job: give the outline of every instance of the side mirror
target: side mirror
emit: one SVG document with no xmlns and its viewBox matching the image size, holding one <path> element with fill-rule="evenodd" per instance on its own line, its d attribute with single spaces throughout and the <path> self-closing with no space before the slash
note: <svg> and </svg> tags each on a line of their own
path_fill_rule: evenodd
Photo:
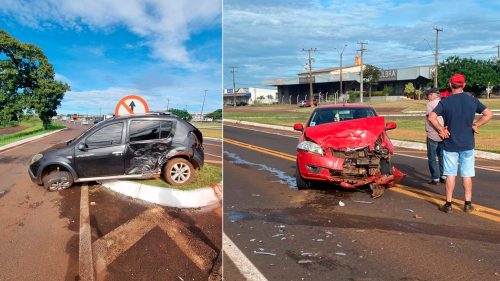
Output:
<svg viewBox="0 0 500 281">
<path fill-rule="evenodd" d="M 78 143 L 77 149 L 81 150 L 82 151 L 87 151 L 88 146 L 84 143 L 80 143 L 79 145 Z"/>
<path fill-rule="evenodd" d="M 304 129 L 302 124 L 301 123 L 297 123 L 295 124 L 294 124 L 293 128 L 295 129 L 293 130 L 300 131 L 302 132 Z"/>
<path fill-rule="evenodd" d="M 385 127 L 385 130 L 390 130 L 395 129 L 397 128 L 397 124 L 394 122 L 388 122 Z"/>
</svg>

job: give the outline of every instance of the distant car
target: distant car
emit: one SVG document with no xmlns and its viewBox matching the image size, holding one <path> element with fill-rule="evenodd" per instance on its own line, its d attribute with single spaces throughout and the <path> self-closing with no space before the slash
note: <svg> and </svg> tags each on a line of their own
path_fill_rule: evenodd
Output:
<svg viewBox="0 0 500 281">
<path fill-rule="evenodd" d="M 307 101 L 307 107 L 316 106 L 318 105 L 318 99 L 314 99 L 313 101 Z"/>
<path fill-rule="evenodd" d="M 305 127 L 301 124 L 295 124 L 294 129 L 302 132 L 297 148 L 296 179 L 298 189 L 310 188 L 314 182 L 324 182 L 348 188 L 357 188 L 368 184 L 372 190 L 372 197 L 379 197 L 383 192 L 385 187 L 389 187 L 401 181 L 406 176 L 393 166 L 392 158 L 394 148 L 386 132 L 397 127 L 396 123 L 392 122 L 385 123 L 384 117 L 378 117 L 373 107 L 364 105 L 333 105 L 329 106 L 321 106 L 314 109 Z"/>
<path fill-rule="evenodd" d="M 86 120 L 84 120 L 80 123 L 83 125 L 89 125 L 89 122 Z"/>
<path fill-rule="evenodd" d="M 130 179 L 149 178 L 160 173 L 164 180 L 171 185 L 180 186 L 189 184 L 194 178 L 195 169 L 203 167 L 204 161 L 203 134 L 191 124 L 173 115 L 159 114 L 145 114 L 112 118 L 99 123 L 74 139 L 54 146 L 35 155 L 32 159 L 29 169 L 29 174 L 33 182 L 43 186 L 51 191 L 61 190 L 72 186 L 74 182 L 84 182 L 109 179 Z"/>
<path fill-rule="evenodd" d="M 308 106 L 306 101 L 305 100 L 301 100 L 298 104 L 299 107 L 307 107 Z"/>
</svg>

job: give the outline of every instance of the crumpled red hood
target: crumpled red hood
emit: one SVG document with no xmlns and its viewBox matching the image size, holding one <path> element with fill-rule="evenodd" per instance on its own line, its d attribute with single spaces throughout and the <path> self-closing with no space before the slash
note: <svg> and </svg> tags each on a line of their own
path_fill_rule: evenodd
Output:
<svg viewBox="0 0 500 281">
<path fill-rule="evenodd" d="M 328 123 L 305 128 L 305 134 L 306 138 L 310 139 L 324 148 L 331 148 L 344 151 L 348 148 L 357 148 L 369 146 L 372 150 L 376 139 L 385 131 L 385 118 L 378 116 L 338 122 Z"/>
</svg>

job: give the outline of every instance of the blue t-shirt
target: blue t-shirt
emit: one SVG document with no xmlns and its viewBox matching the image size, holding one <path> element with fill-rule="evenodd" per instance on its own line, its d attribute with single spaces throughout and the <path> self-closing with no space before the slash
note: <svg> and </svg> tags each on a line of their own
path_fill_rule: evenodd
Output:
<svg viewBox="0 0 500 281">
<path fill-rule="evenodd" d="M 462 93 L 458 94 L 453 94 L 441 101 L 439 103 L 433 111 L 439 116 L 442 116 L 444 120 L 444 126 L 447 126 L 451 136 L 443 141 L 444 147 L 445 150 L 451 152 L 459 152 L 474 149 L 474 133 L 472 129 L 472 125 L 475 117 L 475 113 L 481 113 L 487 108 L 478 99 L 467 93 Z"/>
</svg>

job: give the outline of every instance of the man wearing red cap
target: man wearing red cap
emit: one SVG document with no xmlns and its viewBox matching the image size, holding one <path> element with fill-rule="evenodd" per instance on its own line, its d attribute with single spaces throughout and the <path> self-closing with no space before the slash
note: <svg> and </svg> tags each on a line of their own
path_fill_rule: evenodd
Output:
<svg viewBox="0 0 500 281">
<path fill-rule="evenodd" d="M 478 128 L 486 123 L 492 118 L 493 114 L 490 110 L 477 99 L 470 94 L 463 91 L 466 84 L 465 77 L 461 74 L 454 74 L 449 81 L 449 85 L 452 90 L 452 95 L 439 102 L 434 111 L 430 113 L 428 119 L 438 131 L 443 140 L 444 149 L 443 153 L 444 167 L 443 173 L 446 177 L 446 203 L 440 207 L 440 210 L 447 213 L 451 211 L 452 207 L 451 203 L 458 169 L 458 165 L 460 165 L 460 174 L 463 179 L 465 198 L 464 212 L 470 213 L 473 209 L 471 202 L 472 194 L 472 179 L 475 175 L 474 162 L 474 133 L 478 133 Z M 476 113 L 482 114 L 481 118 L 474 123 L 474 118 Z M 442 116 L 444 120 L 444 126 L 438 122 L 438 116 Z"/>
</svg>

